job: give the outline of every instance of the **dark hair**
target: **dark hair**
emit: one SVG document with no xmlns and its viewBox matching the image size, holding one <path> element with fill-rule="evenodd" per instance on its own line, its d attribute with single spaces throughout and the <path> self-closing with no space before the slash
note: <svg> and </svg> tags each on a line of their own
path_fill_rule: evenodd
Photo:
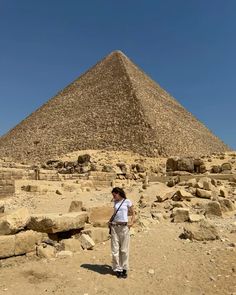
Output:
<svg viewBox="0 0 236 295">
<path fill-rule="evenodd" d="M 119 194 L 122 198 L 126 199 L 126 195 L 123 189 L 118 187 L 114 187 L 112 190 L 112 194 L 113 193 Z"/>
</svg>

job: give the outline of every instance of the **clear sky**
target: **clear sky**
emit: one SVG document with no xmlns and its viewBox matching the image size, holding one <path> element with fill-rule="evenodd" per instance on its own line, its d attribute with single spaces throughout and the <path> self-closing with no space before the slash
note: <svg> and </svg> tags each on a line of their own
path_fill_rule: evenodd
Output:
<svg viewBox="0 0 236 295">
<path fill-rule="evenodd" d="M 113 50 L 120 49 L 219 137 L 236 150 L 236 30 L 236 0 L 82 0 L 0 0 L 0 135 L 4 134 L 50 98 L 94 64 Z"/>
</svg>

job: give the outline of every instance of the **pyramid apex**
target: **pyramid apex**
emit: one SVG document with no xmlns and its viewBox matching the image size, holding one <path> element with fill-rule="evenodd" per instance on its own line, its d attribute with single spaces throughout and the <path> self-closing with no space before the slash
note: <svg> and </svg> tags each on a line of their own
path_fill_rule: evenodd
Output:
<svg viewBox="0 0 236 295">
<path fill-rule="evenodd" d="M 111 52 L 110 55 L 119 55 L 125 57 L 127 56 L 120 50 L 115 50 Z"/>
</svg>

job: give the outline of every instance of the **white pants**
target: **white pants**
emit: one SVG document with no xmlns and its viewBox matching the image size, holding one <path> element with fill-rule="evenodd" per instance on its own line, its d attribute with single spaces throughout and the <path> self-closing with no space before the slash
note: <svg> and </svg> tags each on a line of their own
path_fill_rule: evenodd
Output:
<svg viewBox="0 0 236 295">
<path fill-rule="evenodd" d="M 128 226 L 116 225 L 117 226 L 113 226 L 115 225 L 111 226 L 111 242 L 112 260 L 113 270 L 116 271 L 128 270 L 129 264 L 128 266 L 129 260 L 129 245 L 130 237 L 129 230 Z"/>
</svg>

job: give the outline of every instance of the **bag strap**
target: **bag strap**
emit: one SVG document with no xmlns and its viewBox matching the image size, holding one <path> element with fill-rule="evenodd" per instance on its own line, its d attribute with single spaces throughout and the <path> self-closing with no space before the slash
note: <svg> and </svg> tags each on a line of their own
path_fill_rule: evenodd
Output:
<svg viewBox="0 0 236 295">
<path fill-rule="evenodd" d="M 121 203 L 116 211 L 112 216 L 110 219 L 110 221 L 111 223 L 114 219 L 117 213 L 122 205 L 126 199 L 123 199 L 122 203 Z"/>
</svg>

